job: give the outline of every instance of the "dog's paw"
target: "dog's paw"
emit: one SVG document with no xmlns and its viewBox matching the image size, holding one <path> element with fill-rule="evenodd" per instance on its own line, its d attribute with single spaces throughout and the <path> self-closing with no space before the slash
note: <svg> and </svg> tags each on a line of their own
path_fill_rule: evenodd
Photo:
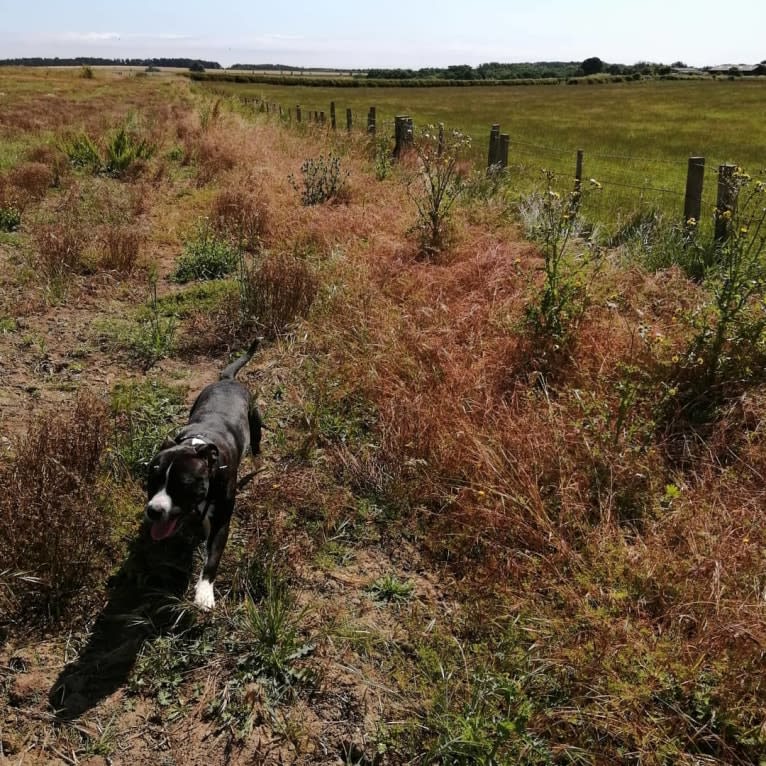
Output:
<svg viewBox="0 0 766 766">
<path fill-rule="evenodd" d="M 206 580 L 200 579 L 196 585 L 195 598 L 195 605 L 205 611 L 212 609 L 215 605 L 214 591 L 212 583 Z"/>
</svg>

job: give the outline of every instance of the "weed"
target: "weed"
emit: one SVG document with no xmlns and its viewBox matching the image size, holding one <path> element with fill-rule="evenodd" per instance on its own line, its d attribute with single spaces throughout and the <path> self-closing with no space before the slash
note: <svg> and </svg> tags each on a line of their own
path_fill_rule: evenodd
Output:
<svg viewBox="0 0 766 766">
<path fill-rule="evenodd" d="M 109 136 L 105 143 L 103 166 L 103 170 L 106 174 L 117 177 L 122 177 L 136 167 L 138 163 L 148 160 L 154 155 L 155 147 L 145 139 L 139 136 L 134 127 L 127 124 L 120 127 Z"/>
<path fill-rule="evenodd" d="M 5 232 L 12 232 L 17 230 L 21 224 L 21 213 L 16 207 L 9 205 L 7 206 L 0 206 L 0 231 Z"/>
<path fill-rule="evenodd" d="M 342 170 L 340 157 L 334 154 L 330 154 L 314 159 L 305 159 L 301 166 L 301 180 L 300 185 L 293 175 L 289 175 L 289 180 L 295 191 L 299 193 L 303 206 L 311 206 L 333 201 L 342 201 L 347 195 L 346 181 L 351 173 Z"/>
<path fill-rule="evenodd" d="M 80 70 L 79 76 L 84 79 L 94 79 L 95 75 L 94 76 L 94 71 L 92 67 L 88 65 L 83 65 Z"/>
<path fill-rule="evenodd" d="M 412 597 L 414 590 L 414 584 L 409 581 L 402 581 L 394 574 L 388 574 L 380 577 L 370 584 L 367 589 L 375 600 L 388 602 L 399 603 L 406 602 Z"/>
<path fill-rule="evenodd" d="M 426 126 L 413 145 L 419 166 L 417 174 L 408 184 L 408 192 L 417 209 L 417 221 L 415 226 L 422 254 L 430 257 L 446 249 L 450 238 L 449 219 L 452 208 L 463 190 L 463 172 L 461 161 L 470 144 L 470 139 L 458 131 L 453 131 L 442 139 L 433 126 Z"/>
<path fill-rule="evenodd" d="M 301 625 L 307 609 L 298 609 L 287 582 L 272 566 L 266 571 L 264 579 L 264 593 L 262 601 L 257 606 L 251 595 L 246 598 L 244 611 L 241 617 L 240 627 L 249 640 L 250 651 L 241 658 L 240 665 L 251 669 L 255 676 L 270 683 L 275 690 L 306 681 L 308 677 L 306 670 L 298 668 L 296 663 L 313 652 L 313 645 L 304 641 L 301 636 Z"/>
<path fill-rule="evenodd" d="M 386 179 L 390 173 L 393 166 L 392 148 L 388 139 L 384 137 L 375 137 L 371 143 L 371 153 L 373 161 L 373 167 L 376 179 L 382 181 Z"/>
<path fill-rule="evenodd" d="M 738 200 L 733 210 L 718 211 L 717 215 L 723 224 L 724 236 L 715 248 L 715 262 L 707 271 L 706 283 L 711 295 L 710 305 L 697 317 L 697 331 L 683 354 L 678 356 L 670 381 L 665 417 L 672 422 L 703 425 L 708 422 L 722 402 L 740 392 L 745 387 L 762 381 L 766 348 L 763 341 L 766 319 L 763 298 L 766 287 L 766 264 L 763 257 L 766 252 L 766 184 L 754 181 L 749 175 L 738 169 L 732 178 L 733 196 Z"/>
<path fill-rule="evenodd" d="M 83 169 L 95 174 L 101 171 L 102 167 L 102 160 L 100 150 L 94 141 L 86 134 L 86 133 L 82 132 L 61 140 L 60 147 L 61 151 L 66 155 L 71 165 L 76 168 Z"/>
<path fill-rule="evenodd" d="M 173 274 L 173 279 L 181 284 L 195 279 L 202 280 L 220 279 L 236 270 L 239 262 L 239 252 L 227 239 L 221 237 L 212 227 L 207 219 L 203 219 L 198 224 L 192 237 L 187 240 L 184 245 L 184 252 L 180 258 Z"/>
<path fill-rule="evenodd" d="M 554 351 L 558 352 L 566 346 L 569 336 L 585 308 L 585 287 L 576 280 L 589 261 L 581 257 L 567 258 L 567 249 L 573 236 L 577 234 L 578 218 L 582 192 L 577 188 L 563 197 L 554 187 L 555 175 L 550 171 L 544 171 L 546 186 L 542 194 L 525 202 L 526 212 L 522 214 L 527 220 L 529 233 L 541 243 L 543 259 L 544 283 L 538 298 L 527 307 L 527 319 L 536 335 L 551 343 Z M 530 209 L 536 210 L 531 218 Z"/>
<path fill-rule="evenodd" d="M 177 319 L 172 316 L 163 316 L 160 310 L 157 295 L 156 278 L 152 278 L 150 285 L 150 294 L 147 315 L 137 318 L 137 325 L 130 337 L 130 346 L 139 357 L 149 368 L 159 360 L 171 354 L 175 347 L 175 334 L 177 327 Z"/>
<path fill-rule="evenodd" d="M 25 162 L 13 168 L 8 177 L 9 183 L 15 190 L 15 197 L 23 208 L 29 203 L 41 200 L 49 189 L 54 185 L 55 178 L 54 173 L 48 165 L 38 162 Z"/>
</svg>

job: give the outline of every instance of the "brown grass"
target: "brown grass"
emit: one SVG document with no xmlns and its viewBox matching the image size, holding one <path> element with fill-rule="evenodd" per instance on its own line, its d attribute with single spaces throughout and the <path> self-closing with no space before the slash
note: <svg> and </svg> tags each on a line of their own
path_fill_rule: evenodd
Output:
<svg viewBox="0 0 766 766">
<path fill-rule="evenodd" d="M 231 239 L 246 250 L 253 252 L 259 251 L 267 238 L 269 218 L 268 209 L 261 193 L 257 190 L 250 190 L 239 188 L 227 188 L 218 192 L 212 202 L 211 223 L 218 233 Z"/>
<path fill-rule="evenodd" d="M 130 225 L 110 225 L 102 228 L 99 238 L 102 248 L 102 254 L 98 264 L 100 268 L 128 275 L 134 272 L 140 264 L 141 249 L 144 239 L 140 231 Z"/>
<path fill-rule="evenodd" d="M 28 433 L 17 445 L 13 459 L 3 464 L 0 482 L 5 489 L 0 496 L 0 544 L 3 550 L 3 577 L 12 583 L 12 588 L 0 587 L 0 601 L 5 618 L 15 615 L 19 609 L 33 608 L 41 617 L 53 619 L 60 616 L 68 601 L 78 590 L 89 584 L 94 572 L 102 570 L 110 545 L 111 531 L 99 499 L 98 474 L 109 432 L 108 412 L 101 402 L 84 395 L 62 413 L 38 417 L 31 425 Z"/>
</svg>

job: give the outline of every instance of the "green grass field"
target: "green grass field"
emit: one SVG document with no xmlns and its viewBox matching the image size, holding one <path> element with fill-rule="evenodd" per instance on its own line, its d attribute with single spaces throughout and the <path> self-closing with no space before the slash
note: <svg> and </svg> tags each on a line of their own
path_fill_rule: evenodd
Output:
<svg viewBox="0 0 766 766">
<path fill-rule="evenodd" d="M 681 217 L 688 156 L 703 156 L 706 160 L 703 217 L 711 215 L 716 199 L 716 168 L 723 163 L 736 163 L 755 175 L 766 168 L 766 129 L 763 123 L 763 108 L 766 101 L 766 79 L 730 81 L 652 81 L 623 84 L 469 88 L 335 88 L 225 83 L 199 85 L 223 94 L 256 97 L 294 110 L 299 103 L 304 111 L 322 110 L 329 115 L 329 103 L 335 100 L 339 124 L 345 127 L 345 109 L 352 108 L 356 127 L 363 128 L 370 105 L 377 108 L 379 130 L 391 135 L 393 119 L 398 114 L 410 114 L 416 127 L 440 122 L 471 135 L 475 162 L 486 162 L 490 125 L 497 122 L 510 136 L 510 171 L 519 191 L 525 192 L 540 179 L 542 168 L 555 171 L 564 187 L 574 175 L 576 150 L 585 150 L 584 179 L 596 178 L 604 188 L 585 203 L 592 218 L 614 223 L 642 207 L 655 207 L 671 215 Z"/>
</svg>

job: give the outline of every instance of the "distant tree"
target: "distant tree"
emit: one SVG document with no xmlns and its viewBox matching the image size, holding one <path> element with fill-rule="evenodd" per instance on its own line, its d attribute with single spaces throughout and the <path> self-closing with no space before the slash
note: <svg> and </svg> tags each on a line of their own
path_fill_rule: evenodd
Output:
<svg viewBox="0 0 766 766">
<path fill-rule="evenodd" d="M 205 68 L 201 62 L 195 60 L 189 67 L 189 71 L 194 72 L 204 72 Z"/>
<path fill-rule="evenodd" d="M 591 57 L 584 60 L 581 65 L 582 71 L 586 76 L 600 73 L 604 71 L 605 64 L 599 57 Z"/>
<path fill-rule="evenodd" d="M 766 75 L 766 61 L 762 62 L 760 63 L 762 64 L 757 65 L 753 73 L 757 75 Z"/>
<path fill-rule="evenodd" d="M 682 61 L 677 61 L 672 63 L 672 68 L 688 68 L 687 64 Z"/>
</svg>

